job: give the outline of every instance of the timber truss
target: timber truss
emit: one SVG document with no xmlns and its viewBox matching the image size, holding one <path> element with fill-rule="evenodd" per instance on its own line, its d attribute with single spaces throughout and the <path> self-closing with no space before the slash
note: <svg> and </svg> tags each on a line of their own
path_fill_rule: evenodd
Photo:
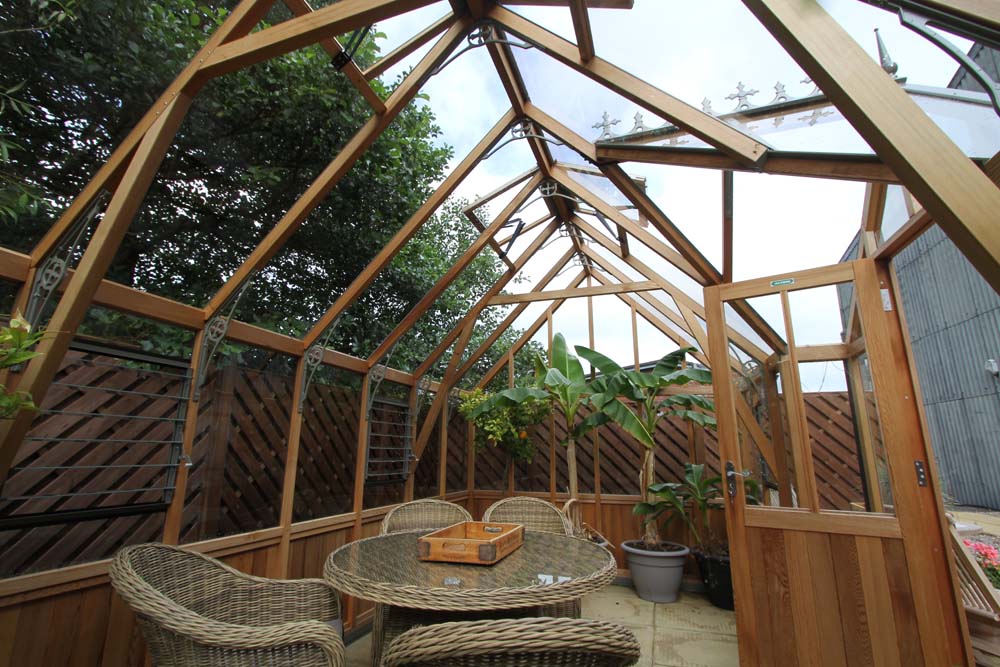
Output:
<svg viewBox="0 0 1000 667">
<path fill-rule="evenodd" d="M 998 158 L 982 167 L 971 161 L 814 0 L 743 0 L 877 153 L 864 161 L 814 154 L 807 158 L 778 154 L 752 136 L 642 80 L 596 55 L 588 7 L 630 9 L 633 0 L 450 0 L 451 12 L 363 71 L 337 36 L 363 31 L 372 24 L 432 3 L 428 0 L 344 0 L 314 11 L 305 0 L 283 0 L 295 18 L 252 33 L 276 0 L 243 0 L 147 113 L 28 256 L 1 249 L 0 276 L 24 283 L 17 305 L 23 311 L 50 258 L 58 256 L 98 202 L 108 202 L 75 270 L 54 287 L 59 298 L 37 357 L 28 364 L 19 386 L 41 403 L 89 306 L 94 303 L 197 331 L 191 372 L 197 378 L 222 337 L 298 357 L 293 405 L 300 405 L 318 363 L 363 373 L 362 406 L 368 403 L 371 372 L 411 388 L 413 405 L 433 394 L 423 426 L 414 431 L 412 453 L 419 458 L 446 409 L 450 392 L 533 301 L 551 302 L 504 357 L 478 380 L 481 387 L 513 362 L 514 354 L 546 324 L 551 338 L 553 313 L 569 298 L 614 294 L 630 309 L 634 336 L 640 316 L 679 345 L 695 345 L 698 361 L 709 367 L 706 314 L 702 304 L 631 252 L 640 246 L 702 287 L 732 281 L 733 233 L 733 170 L 869 181 L 861 254 L 889 259 L 932 222 L 938 223 L 994 287 L 1000 289 L 1000 229 L 995 222 L 1000 203 Z M 315 44 L 321 44 L 371 107 L 371 115 L 203 309 L 186 305 L 106 280 L 106 271 L 194 97 L 209 79 Z M 232 319 L 234 301 L 366 151 L 465 41 L 487 49 L 511 106 L 300 340 Z M 503 142 L 523 139 L 530 147 L 536 166 L 469 206 L 464 213 L 481 233 L 368 358 L 359 358 L 326 348 L 325 341 L 338 319 L 367 289 L 481 160 Z M 710 145 L 705 151 L 586 140 L 530 101 L 510 45 L 528 45 Z M 642 180 L 628 175 L 618 163 L 626 160 L 686 165 L 721 170 L 723 266 L 714 267 L 646 193 Z M 467 266 L 489 247 L 508 269 L 412 374 L 388 367 L 391 350 Z M 787 344 L 748 304 L 736 300 L 732 306 L 769 350 L 731 329 L 732 355 L 720 364 L 738 369 L 747 358 L 763 363 Z M 500 294 L 536 253 L 558 232 L 573 244 L 527 294 Z M 917 202 L 910 221 L 889 240 L 877 235 L 886 183 L 902 183 Z M 287 557 L 302 414 L 292 409 L 281 511 L 281 560 Z M 563 5 L 572 14 L 575 44 L 505 8 L 505 4 Z M 973 0 L 926 0 L 942 13 L 1000 30 L 1000 11 Z M 0 480 L 7 472 L 33 417 L 25 412 L 0 424 Z M 428 44 L 429 49 L 389 97 L 381 100 L 369 82 Z M 466 349 L 483 309 L 501 304 L 515 308 L 476 350 Z M 638 222 L 572 176 L 576 171 L 606 179 L 639 215 Z M 177 541 L 188 471 L 181 466 L 163 540 Z M 195 382 L 184 423 L 183 456 L 190 456 L 198 412 Z M 542 197 L 548 212 L 538 220 L 508 224 L 531 197 Z M 509 204 L 489 223 L 479 219 L 475 209 L 513 190 Z M 361 455 L 355 480 L 356 539 L 360 534 L 365 457 Z M 575 263 L 581 268 L 565 289 L 546 289 L 555 277 Z M 570 148 L 580 159 L 572 164 L 553 159 L 550 142 Z M 507 255 L 519 236 L 535 235 L 517 257 Z M 362 416 L 358 452 L 363 452 L 366 425 Z M 426 378 L 443 364 L 438 383 Z M 412 466 L 406 492 L 412 497 Z"/>
</svg>

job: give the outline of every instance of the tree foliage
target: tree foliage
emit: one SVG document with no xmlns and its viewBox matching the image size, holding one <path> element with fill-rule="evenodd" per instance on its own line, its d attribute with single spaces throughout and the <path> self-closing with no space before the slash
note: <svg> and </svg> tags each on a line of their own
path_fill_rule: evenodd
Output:
<svg viewBox="0 0 1000 667">
<path fill-rule="evenodd" d="M 202 307 L 371 115 L 371 109 L 318 45 L 215 79 L 200 90 L 110 268 L 109 279 Z M 15 0 L 0 3 L 0 43 L 4 52 L 0 88 L 12 101 L 0 116 L 0 135 L 8 141 L 3 171 L 11 211 L 0 222 L 0 245 L 28 252 L 236 4 L 236 0 L 86 0 Z M 309 329 L 426 198 L 452 156 L 426 100 L 419 97 L 400 114 L 253 281 L 235 316 L 293 336 Z M 428 224 L 339 323 L 330 346 L 363 356 L 373 349 L 469 244 L 477 233 L 460 214 L 461 203 L 453 202 Z M 485 254 L 472 263 L 397 352 L 397 357 L 414 366 L 502 272 L 496 258 Z M 376 30 L 354 56 L 362 68 L 379 56 Z M 265 19 L 271 25 L 291 17 L 279 1 Z M 371 82 L 383 100 L 401 82 Z M 98 325 L 105 335 L 123 335 L 106 316 Z M 132 322 L 125 335 L 143 337 Z"/>
</svg>

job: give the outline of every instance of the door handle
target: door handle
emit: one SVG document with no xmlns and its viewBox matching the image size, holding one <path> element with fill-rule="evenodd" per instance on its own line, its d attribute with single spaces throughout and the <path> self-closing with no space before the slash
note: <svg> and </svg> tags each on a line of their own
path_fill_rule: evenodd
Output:
<svg viewBox="0 0 1000 667">
<path fill-rule="evenodd" d="M 735 499 L 737 488 L 737 477 L 742 478 L 746 476 L 745 473 L 737 472 L 734 463 L 731 461 L 727 461 L 725 465 L 725 470 L 728 495 L 731 500 Z"/>
</svg>

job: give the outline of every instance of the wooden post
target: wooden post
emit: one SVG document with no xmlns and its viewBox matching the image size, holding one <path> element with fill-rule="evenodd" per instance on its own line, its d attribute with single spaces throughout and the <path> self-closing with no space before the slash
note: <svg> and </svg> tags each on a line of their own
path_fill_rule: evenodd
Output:
<svg viewBox="0 0 1000 667">
<path fill-rule="evenodd" d="M 507 491 L 509 496 L 515 495 L 515 462 L 512 456 L 508 456 L 507 467 L 508 465 L 507 486 Z M 507 356 L 508 378 L 508 388 L 513 389 L 515 385 L 515 381 L 514 354 L 512 350 L 509 350 Z"/>
<path fill-rule="evenodd" d="M 447 494 L 447 461 L 449 441 L 449 411 L 447 405 L 441 412 L 439 426 L 439 456 L 438 485 L 438 495 L 442 497 Z"/>
<path fill-rule="evenodd" d="M 170 101 L 138 145 L 105 212 L 56 307 L 47 328 L 50 332 L 37 346 L 38 356 L 29 361 L 17 388 L 31 395 L 36 405 L 40 405 L 61 364 L 76 331 L 92 301 L 93 297 L 146 193 L 170 144 L 192 101 L 186 94 L 180 93 Z M 0 420 L 0 479 L 5 479 L 25 435 L 34 419 L 35 412 L 22 410 L 11 419 Z"/>
<path fill-rule="evenodd" d="M 732 282 L 733 264 L 733 223 L 734 201 L 734 175 L 732 171 L 726 170 L 722 172 L 723 192 L 723 222 L 722 231 L 723 264 L 721 282 L 726 283 Z"/>
<path fill-rule="evenodd" d="M 419 415 L 417 413 L 417 408 L 418 402 L 417 398 L 418 388 L 416 384 L 411 388 L 408 403 L 408 409 L 411 416 L 412 414 L 411 442 L 415 442 L 418 430 Z M 419 464 L 419 460 L 411 461 L 413 469 L 407 478 L 404 484 L 404 502 L 409 502 L 413 500 L 414 496 L 415 474 L 416 468 Z"/>
<path fill-rule="evenodd" d="M 362 538 L 362 518 L 366 465 L 368 422 L 369 382 L 369 376 L 366 372 L 362 378 L 360 401 L 358 436 L 356 455 L 352 509 L 354 516 L 354 521 L 351 533 L 351 541 L 356 541 Z M 356 599 L 348 596 L 344 620 L 345 627 L 353 627 L 356 611 Z"/>
<path fill-rule="evenodd" d="M 602 531 L 602 509 L 601 486 L 600 455 L 600 427 L 596 427 L 592 432 L 591 440 L 592 444 L 592 455 L 594 475 L 594 487 L 596 526 L 598 531 Z M 596 349 L 593 297 L 587 296 L 588 320 L 588 342 L 591 349 Z M 591 273 L 588 269 L 587 286 L 591 287 L 593 282 Z M 591 366 L 591 381 L 596 378 L 596 370 Z"/>
<path fill-rule="evenodd" d="M 550 424 L 549 433 L 549 475 L 550 501 L 555 504 L 557 491 L 556 486 L 557 475 L 556 474 L 556 453 L 555 430 L 555 417 L 554 412 L 550 412 L 549 419 Z M 547 354 L 550 364 L 551 362 L 553 341 L 554 334 L 553 329 L 553 310 L 551 306 L 546 310 L 547 342 Z"/>
<path fill-rule="evenodd" d="M 182 517 L 186 496 L 186 487 L 189 474 L 188 467 L 185 462 L 190 460 L 193 449 L 193 444 L 196 433 L 199 403 L 194 400 L 197 379 L 199 372 L 199 355 L 193 355 L 191 369 L 191 380 L 189 388 L 183 433 L 181 464 L 178 465 L 175 481 L 175 487 L 173 496 L 165 517 L 164 528 L 162 539 L 164 543 L 173 545 L 178 543 Z M 192 349 L 199 350 L 205 331 L 201 331 L 196 334 Z"/>
<path fill-rule="evenodd" d="M 304 403 L 306 398 L 302 393 L 305 385 L 304 378 L 308 370 L 306 366 L 306 357 L 304 355 L 297 360 L 290 410 L 290 420 L 286 451 L 284 477 L 279 519 L 281 534 L 275 566 L 275 571 L 269 574 L 275 578 L 285 578 L 288 574 L 288 564 L 290 548 L 290 534 L 293 518 L 294 498 L 303 415 L 299 408 L 300 403 Z"/>
</svg>

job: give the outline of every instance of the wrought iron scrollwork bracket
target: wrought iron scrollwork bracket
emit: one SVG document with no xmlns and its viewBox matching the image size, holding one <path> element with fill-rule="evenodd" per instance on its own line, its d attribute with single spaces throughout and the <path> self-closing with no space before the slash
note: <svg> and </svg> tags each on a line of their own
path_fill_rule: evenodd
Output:
<svg viewBox="0 0 1000 667">
<path fill-rule="evenodd" d="M 39 266 L 35 273 L 24 316 L 33 328 L 40 326 L 45 309 L 59 285 L 66 275 L 75 254 L 92 222 L 102 207 L 107 191 L 101 190 L 86 210 L 71 225 L 58 244 Z"/>
<path fill-rule="evenodd" d="M 227 310 L 225 315 L 215 315 L 206 323 L 198 352 L 198 370 L 195 381 L 192 399 L 196 402 L 200 400 L 200 392 L 208 373 L 208 366 L 228 333 L 230 323 L 241 300 L 249 288 L 251 282 L 249 278 L 220 310 Z"/>
</svg>

